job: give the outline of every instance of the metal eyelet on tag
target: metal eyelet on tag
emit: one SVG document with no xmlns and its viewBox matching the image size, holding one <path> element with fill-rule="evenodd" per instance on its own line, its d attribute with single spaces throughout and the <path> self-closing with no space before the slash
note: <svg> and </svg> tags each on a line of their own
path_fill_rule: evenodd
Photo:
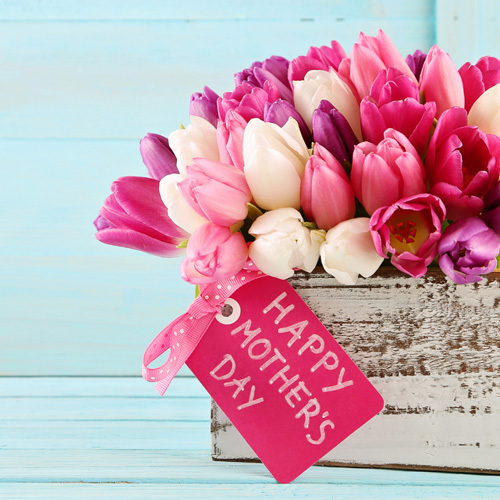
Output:
<svg viewBox="0 0 500 500">
<path fill-rule="evenodd" d="M 228 298 L 222 307 L 221 312 L 214 317 L 220 323 L 225 325 L 232 324 L 238 320 L 240 316 L 241 312 L 241 308 L 238 302 L 232 298 Z"/>
</svg>

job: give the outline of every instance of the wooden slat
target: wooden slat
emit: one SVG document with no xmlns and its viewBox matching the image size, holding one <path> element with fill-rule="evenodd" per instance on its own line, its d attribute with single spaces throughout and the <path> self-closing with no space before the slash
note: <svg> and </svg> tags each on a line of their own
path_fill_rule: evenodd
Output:
<svg viewBox="0 0 500 500">
<path fill-rule="evenodd" d="M 3 0 L 0 3 L 0 20 L 62 20 L 66 21 L 79 20 L 111 20 L 115 21 L 130 20 L 142 21 L 189 20 L 202 20 L 225 19 L 235 21 L 252 18 L 277 18 L 281 19 L 294 18 L 303 18 L 312 19 L 325 16 L 331 17 L 394 18 L 429 18 L 432 14 L 433 1 L 429 0 L 413 2 L 407 4 L 393 0 L 360 0 L 354 3 L 337 0 L 316 0 L 313 5 L 300 0 L 280 0 L 269 3 L 264 8 L 260 2 L 250 2 L 225 0 L 209 3 L 198 0 L 188 0 L 174 5 L 162 0 L 151 0 L 145 4 L 132 0 L 109 0 L 104 3 L 97 0 L 89 0 L 84 3 L 62 0 L 51 0 L 49 5 L 32 0 L 21 0 L 14 2 Z"/>
<path fill-rule="evenodd" d="M 0 138 L 140 138 L 149 131 L 167 134 L 188 120 L 189 95 L 207 85 L 220 92 L 233 89 L 232 74 L 256 61 L 277 54 L 291 58 L 306 52 L 309 46 L 324 44 L 335 38 L 345 45 L 347 52 L 361 30 L 374 35 L 380 27 L 386 30 L 404 55 L 418 48 L 425 50 L 433 43 L 433 27 L 428 18 L 386 19 L 333 18 L 320 15 L 315 20 L 256 20 L 241 22 L 214 21 L 209 23 L 87 22 L 46 22 L 42 23 L 5 22 L 0 33 L 0 45 L 10 49 L 0 52 L 0 63 L 6 76 L 0 83 L 1 94 L 10 96 L 0 118 Z"/>
</svg>

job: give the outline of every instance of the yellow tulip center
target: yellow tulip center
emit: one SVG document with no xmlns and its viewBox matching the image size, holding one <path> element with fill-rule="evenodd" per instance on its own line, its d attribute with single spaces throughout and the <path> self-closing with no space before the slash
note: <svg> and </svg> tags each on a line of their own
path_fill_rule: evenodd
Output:
<svg viewBox="0 0 500 500">
<path fill-rule="evenodd" d="M 390 238 L 391 244 L 398 254 L 407 251 L 416 254 L 421 246 L 429 237 L 429 222 L 427 217 L 422 212 L 397 210 L 388 221 L 390 233 Z"/>
</svg>

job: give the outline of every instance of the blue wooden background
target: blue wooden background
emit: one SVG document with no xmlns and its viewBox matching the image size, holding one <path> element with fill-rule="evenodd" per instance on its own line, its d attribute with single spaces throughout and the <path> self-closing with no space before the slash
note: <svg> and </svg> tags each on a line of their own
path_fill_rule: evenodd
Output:
<svg viewBox="0 0 500 500">
<path fill-rule="evenodd" d="M 139 154 L 138 141 L 148 132 L 168 133 L 188 121 L 189 95 L 207 85 L 219 92 L 231 89 L 233 73 L 275 53 L 291 58 L 305 53 L 310 45 L 327 44 L 332 38 L 340 41 L 348 52 L 360 31 L 373 35 L 382 27 L 405 55 L 417 48 L 426 50 L 436 42 L 451 54 L 458 65 L 487 53 L 500 56 L 500 45 L 495 32 L 499 23 L 495 1 L 423 0 L 404 2 L 397 0 L 234 1 L 205 2 L 201 1 L 71 0 L 0 0 L 0 142 L 3 179 L 0 188 L 2 210 L 0 324 L 0 375 L 139 375 L 142 351 L 158 331 L 187 307 L 194 290 L 178 278 L 179 260 L 166 260 L 98 243 L 94 238 L 92 222 L 114 179 L 124 175 L 147 175 Z"/>
<path fill-rule="evenodd" d="M 277 485 L 261 464 L 212 464 L 209 451 L 209 398 L 198 382 L 189 376 L 176 378 L 164 401 L 140 378 L 142 353 L 156 333 L 188 307 L 194 289 L 179 279 L 179 260 L 166 260 L 96 242 L 92 223 L 115 178 L 126 175 L 147 175 L 139 154 L 139 140 L 148 132 L 167 134 L 188 120 L 189 95 L 207 85 L 220 93 L 231 89 L 233 73 L 276 53 L 290 58 L 305 53 L 310 45 L 321 45 L 337 38 L 348 52 L 361 31 L 373 35 L 382 27 L 405 55 L 419 48 L 425 51 L 436 42 L 451 54 L 458 66 L 486 54 L 500 56 L 498 1 L 494 0 L 276 0 L 225 0 L 214 2 L 195 0 L 0 0 L 0 216 L 0 499 L 109 498 L 272 498 L 500 498 L 500 478 L 395 471 L 312 468 L 290 486 Z"/>
</svg>

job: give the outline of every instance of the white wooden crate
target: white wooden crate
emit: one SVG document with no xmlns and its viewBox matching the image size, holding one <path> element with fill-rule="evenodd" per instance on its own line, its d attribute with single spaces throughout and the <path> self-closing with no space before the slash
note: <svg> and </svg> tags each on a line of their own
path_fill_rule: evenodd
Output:
<svg viewBox="0 0 500 500">
<path fill-rule="evenodd" d="M 334 278 L 320 271 L 310 274 L 299 274 L 290 280 L 291 284 L 341 345 L 384 397 L 385 407 L 382 412 L 325 456 L 319 463 L 326 465 L 340 465 L 471 471 L 500 473 L 500 273 L 492 273 L 479 284 L 455 285 L 438 270 L 431 270 L 425 278 L 416 280 L 389 268 L 382 268 L 373 278 L 359 280 L 356 286 L 340 286 Z M 212 403 L 212 455 L 215 460 L 256 460 L 256 456 L 218 406 Z"/>
</svg>

